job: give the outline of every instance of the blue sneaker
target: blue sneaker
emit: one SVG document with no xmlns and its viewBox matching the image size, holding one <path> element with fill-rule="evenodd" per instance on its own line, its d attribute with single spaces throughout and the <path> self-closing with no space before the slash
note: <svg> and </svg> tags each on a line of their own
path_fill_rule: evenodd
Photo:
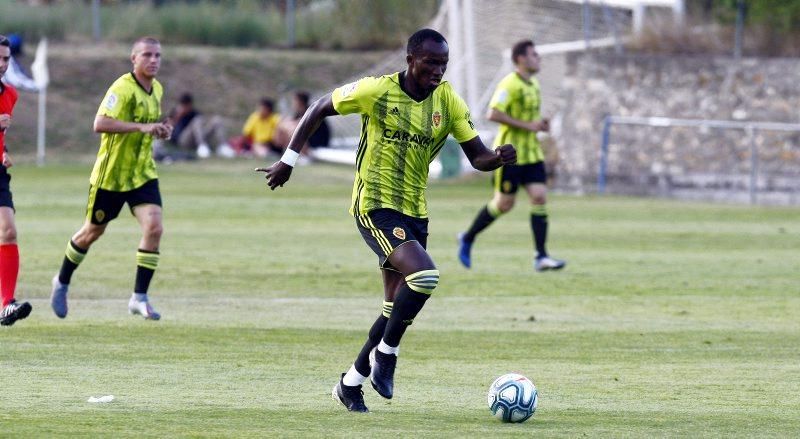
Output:
<svg viewBox="0 0 800 439">
<path fill-rule="evenodd" d="M 463 233 L 459 233 L 457 238 L 459 246 L 458 256 L 460 261 L 464 267 L 468 269 L 471 268 L 471 247 L 473 243 L 465 241 L 464 238 L 465 233 L 461 232 Z"/>
<path fill-rule="evenodd" d="M 52 280 L 51 306 L 56 316 L 62 319 L 66 317 L 68 311 L 67 296 L 69 285 L 67 284 L 61 284 L 57 275 L 57 273 Z"/>
</svg>

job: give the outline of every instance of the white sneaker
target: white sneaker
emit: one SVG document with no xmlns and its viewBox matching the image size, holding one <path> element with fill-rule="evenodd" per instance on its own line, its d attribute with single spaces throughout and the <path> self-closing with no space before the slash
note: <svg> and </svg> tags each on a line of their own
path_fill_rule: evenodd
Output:
<svg viewBox="0 0 800 439">
<path fill-rule="evenodd" d="M 545 257 L 536 258 L 534 262 L 534 267 L 536 271 L 557 270 L 562 269 L 566 265 L 565 261 L 549 257 L 550 256 L 543 256 Z"/>
<path fill-rule="evenodd" d="M 150 320 L 160 320 L 160 314 L 154 310 L 148 301 L 141 301 L 137 300 L 133 297 L 131 297 L 128 306 L 129 313 L 133 315 L 142 315 L 145 319 Z"/>
<path fill-rule="evenodd" d="M 227 143 L 223 143 L 217 147 L 216 153 L 219 157 L 228 158 L 232 158 L 236 156 L 236 153 L 232 147 L 228 144 Z"/>
<path fill-rule="evenodd" d="M 211 149 L 210 148 L 207 144 L 203 143 L 198 146 L 196 152 L 198 157 L 201 158 L 206 158 L 210 157 L 211 153 Z"/>
</svg>

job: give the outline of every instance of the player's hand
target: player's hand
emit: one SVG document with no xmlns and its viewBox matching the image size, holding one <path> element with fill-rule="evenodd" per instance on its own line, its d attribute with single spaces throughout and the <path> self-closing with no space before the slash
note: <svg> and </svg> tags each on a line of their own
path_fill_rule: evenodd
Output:
<svg viewBox="0 0 800 439">
<path fill-rule="evenodd" d="M 256 168 L 255 171 L 260 172 L 264 172 L 267 183 L 271 190 L 274 190 L 288 181 L 292 173 L 293 167 L 281 161 L 277 161 L 268 168 Z"/>
<path fill-rule="evenodd" d="M 140 130 L 141 131 L 154 137 L 162 139 L 167 139 L 171 133 L 172 130 L 170 125 L 163 123 L 151 123 L 149 124 L 143 124 Z"/>
<path fill-rule="evenodd" d="M 5 130 L 10 126 L 12 117 L 8 114 L 0 114 L 0 130 Z"/>
<path fill-rule="evenodd" d="M 516 151 L 513 145 L 509 144 L 505 144 L 495 148 L 495 154 L 500 158 L 502 165 L 515 164 L 517 160 L 517 156 Z"/>
<path fill-rule="evenodd" d="M 171 136 L 172 129 L 171 125 L 164 123 L 156 123 L 153 132 L 154 136 L 160 139 L 167 139 Z"/>
<path fill-rule="evenodd" d="M 543 119 L 531 122 L 530 125 L 531 131 L 540 132 L 549 132 L 550 128 L 550 122 L 548 118 L 543 118 Z"/>
<path fill-rule="evenodd" d="M 165 123 L 161 123 L 162 126 L 165 131 L 164 137 L 161 137 L 161 139 L 168 139 L 172 136 L 173 126 L 172 124 L 164 122 Z"/>
<path fill-rule="evenodd" d="M 10 156 L 7 151 L 6 153 L 5 150 L 2 155 L 2 165 L 6 167 L 6 168 L 10 168 L 13 164 Z"/>
</svg>

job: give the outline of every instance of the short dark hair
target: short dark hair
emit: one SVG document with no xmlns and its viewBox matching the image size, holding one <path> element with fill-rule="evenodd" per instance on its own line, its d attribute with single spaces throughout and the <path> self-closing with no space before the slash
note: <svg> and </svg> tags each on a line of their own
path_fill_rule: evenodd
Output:
<svg viewBox="0 0 800 439">
<path fill-rule="evenodd" d="M 294 93 L 296 94 L 295 95 L 300 102 L 306 107 L 310 106 L 309 105 L 310 99 L 310 95 L 308 92 L 304 91 L 298 91 Z"/>
<path fill-rule="evenodd" d="M 269 109 L 271 112 L 274 108 L 274 101 L 270 98 L 265 97 L 260 100 L 260 105 L 265 107 Z"/>
<path fill-rule="evenodd" d="M 529 39 L 519 41 L 513 45 L 512 49 L 511 56 L 512 63 L 516 63 L 517 57 L 522 56 L 526 54 L 529 47 L 534 47 L 534 42 Z"/>
<path fill-rule="evenodd" d="M 193 104 L 193 98 L 192 94 L 187 92 L 188 93 L 183 93 L 179 98 L 179 103 L 186 105 Z"/>
<path fill-rule="evenodd" d="M 6 36 L 0 34 L 0 46 L 5 46 L 10 48 L 11 44 L 9 40 Z"/>
<path fill-rule="evenodd" d="M 407 54 L 415 55 L 418 54 L 421 49 L 424 42 L 428 40 L 432 40 L 437 43 L 443 43 L 447 44 L 447 41 L 442 34 L 432 29 L 426 28 L 417 31 L 409 37 L 407 45 Z"/>
</svg>

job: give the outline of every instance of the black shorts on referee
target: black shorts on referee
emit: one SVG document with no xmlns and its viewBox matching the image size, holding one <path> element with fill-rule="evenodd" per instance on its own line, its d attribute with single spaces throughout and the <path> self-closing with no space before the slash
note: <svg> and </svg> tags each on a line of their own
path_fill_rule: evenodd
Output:
<svg viewBox="0 0 800 439">
<path fill-rule="evenodd" d="M 514 165 L 506 165 L 494 171 L 492 178 L 492 185 L 495 190 L 505 194 L 515 194 L 520 186 L 535 183 L 545 184 L 547 180 L 546 170 L 544 161 L 540 161 L 532 164 Z"/>
<path fill-rule="evenodd" d="M 162 202 L 159 188 L 158 179 L 153 179 L 148 181 L 143 185 L 138 188 L 128 191 L 120 192 L 104 190 L 96 186 L 90 186 L 89 199 L 87 207 L 87 217 L 92 224 L 99 225 L 106 224 L 118 216 L 124 204 L 127 203 L 132 214 L 135 206 L 143 204 L 154 204 L 162 207 Z"/>
<path fill-rule="evenodd" d="M 0 207 L 4 206 L 14 209 L 13 199 L 12 194 L 10 190 L 10 184 L 11 176 L 9 175 L 5 166 L 0 165 Z"/>
<path fill-rule="evenodd" d="M 395 248 L 407 242 L 416 241 L 425 249 L 427 245 L 428 229 L 428 219 L 412 217 L 392 209 L 383 208 L 374 210 L 364 214 L 356 216 L 356 224 L 363 238 L 367 244 L 378 256 L 380 267 L 397 271 L 387 259 Z"/>
</svg>

